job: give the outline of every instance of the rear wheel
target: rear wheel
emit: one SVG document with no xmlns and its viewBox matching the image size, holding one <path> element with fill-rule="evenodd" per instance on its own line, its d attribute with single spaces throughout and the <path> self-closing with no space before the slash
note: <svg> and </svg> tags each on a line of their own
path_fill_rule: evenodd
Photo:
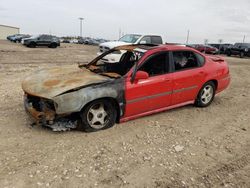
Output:
<svg viewBox="0 0 250 188">
<path fill-rule="evenodd" d="M 106 129 L 111 127 L 115 124 L 117 115 L 117 112 L 115 106 L 112 101 L 108 100 L 100 99 L 102 100 L 97 100 L 87 105 L 87 107 L 83 109 L 80 115 L 81 119 L 81 120 L 78 126 L 78 129 L 83 130 L 88 132 L 92 132 Z"/>
<path fill-rule="evenodd" d="M 209 106 L 212 102 L 214 98 L 215 94 L 215 84 L 211 81 L 210 81 L 205 84 L 204 85 L 199 92 L 198 97 L 197 95 L 196 103 L 195 101 L 196 106 L 201 107 L 205 107 Z"/>
</svg>

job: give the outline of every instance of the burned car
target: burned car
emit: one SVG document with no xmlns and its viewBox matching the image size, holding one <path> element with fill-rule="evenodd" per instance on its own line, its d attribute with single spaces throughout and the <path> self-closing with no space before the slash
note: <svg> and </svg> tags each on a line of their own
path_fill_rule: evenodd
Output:
<svg viewBox="0 0 250 188">
<path fill-rule="evenodd" d="M 91 62 L 87 64 L 81 64 L 77 67 L 68 66 L 52 68 L 48 70 L 39 70 L 24 80 L 22 86 L 24 93 L 25 107 L 28 112 L 36 119 L 36 123 L 51 127 L 63 121 L 65 126 L 73 122 L 77 122 L 70 128 L 76 128 L 87 131 L 95 131 L 105 129 L 111 127 L 117 122 L 123 122 L 169 109 L 191 104 L 201 107 L 205 107 L 211 104 L 215 95 L 225 89 L 229 85 L 230 81 L 229 69 L 226 62 L 221 57 L 205 55 L 191 48 L 181 46 L 169 45 L 128 45 L 114 48 L 104 53 L 96 58 Z M 106 56 L 120 50 L 126 51 L 122 56 L 119 62 L 113 63 L 106 63 L 101 60 Z"/>
</svg>

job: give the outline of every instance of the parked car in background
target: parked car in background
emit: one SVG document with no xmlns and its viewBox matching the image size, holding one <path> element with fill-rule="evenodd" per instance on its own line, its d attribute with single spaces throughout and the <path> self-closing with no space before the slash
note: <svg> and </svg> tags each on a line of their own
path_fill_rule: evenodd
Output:
<svg viewBox="0 0 250 188">
<path fill-rule="evenodd" d="M 18 35 L 14 37 L 13 38 L 12 40 L 14 41 L 12 42 L 21 43 L 22 39 L 30 38 L 32 36 L 30 35 L 25 34 L 22 34 Z"/>
<path fill-rule="evenodd" d="M 35 36 L 25 39 L 22 40 L 22 44 L 28 47 L 34 48 L 38 46 L 46 46 L 50 48 L 58 48 L 56 47 L 60 46 L 60 41 L 58 37 L 50 35 L 48 35 L 42 34 L 44 35 L 39 35 Z"/>
<path fill-rule="evenodd" d="M 9 35 L 9 37 L 8 35 L 6 39 L 10 41 L 11 41 L 11 38 L 15 35 Z"/>
<path fill-rule="evenodd" d="M 236 43 L 233 45 L 228 47 L 226 51 L 226 53 L 228 56 L 235 55 L 240 56 L 242 58 L 246 56 L 250 56 L 250 43 Z"/>
<path fill-rule="evenodd" d="M 210 54 L 218 54 L 219 50 L 216 48 L 212 46 L 208 45 L 199 44 L 196 44 L 192 45 L 186 45 L 197 50 L 203 53 Z"/>
<path fill-rule="evenodd" d="M 89 45 L 98 45 L 101 43 L 97 40 L 92 38 L 87 38 L 84 40 L 84 44 Z"/>
<path fill-rule="evenodd" d="M 62 43 L 70 43 L 70 40 L 68 39 L 64 39 L 63 38 Z"/>
<path fill-rule="evenodd" d="M 155 35 L 149 35 L 131 34 L 127 34 L 120 38 L 118 41 L 106 42 L 99 45 L 99 50 L 98 55 L 99 55 L 115 47 L 124 45 L 133 44 L 154 44 L 158 45 L 159 44 L 163 44 L 163 41 L 161 36 Z M 111 54 L 102 60 L 105 62 L 111 63 L 118 62 L 123 54 L 125 52 L 123 51 L 116 51 L 116 52 Z"/>
<path fill-rule="evenodd" d="M 22 88 L 24 92 L 24 102 L 26 110 L 35 118 L 36 122 L 52 128 L 60 122 L 78 121 L 78 128 L 87 131 L 96 131 L 106 129 L 111 127 L 117 122 L 123 122 L 144 116 L 174 108 L 190 104 L 194 104 L 199 107 L 206 107 L 211 104 L 216 94 L 226 89 L 230 82 L 229 68 L 226 61 L 220 57 L 205 55 L 193 49 L 185 47 L 172 45 L 161 45 L 157 46 L 147 45 L 128 45 L 114 48 L 104 53 L 88 64 L 83 64 L 78 67 L 67 66 L 37 71 L 25 79 L 22 84 Z M 123 50 L 125 53 L 118 63 L 108 63 L 104 64 L 101 59 L 113 52 Z"/>
<path fill-rule="evenodd" d="M 226 44 L 222 44 L 220 48 L 220 53 L 222 54 L 226 54 L 227 47 L 228 48 L 233 45 L 228 43 Z"/>
<path fill-rule="evenodd" d="M 71 38 L 70 43 L 77 44 L 78 43 L 78 39 L 72 39 Z"/>
<path fill-rule="evenodd" d="M 78 40 L 78 44 L 84 44 L 84 40 L 86 39 L 83 38 L 79 38 Z"/>
<path fill-rule="evenodd" d="M 18 37 L 22 36 L 22 34 L 13 34 L 15 35 L 11 35 L 7 37 L 8 40 L 12 42 L 15 42 L 15 39 Z"/>
<path fill-rule="evenodd" d="M 209 44 L 209 45 L 218 49 L 220 51 L 217 53 L 221 54 L 225 54 L 226 50 L 231 44 Z"/>
</svg>

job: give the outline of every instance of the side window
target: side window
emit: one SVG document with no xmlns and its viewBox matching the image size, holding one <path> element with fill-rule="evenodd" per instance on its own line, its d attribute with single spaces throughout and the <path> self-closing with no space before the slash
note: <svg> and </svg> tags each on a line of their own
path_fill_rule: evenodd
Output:
<svg viewBox="0 0 250 188">
<path fill-rule="evenodd" d="M 142 44 L 151 44 L 152 43 L 151 38 L 152 37 L 146 36 L 142 38 L 140 42 Z"/>
<path fill-rule="evenodd" d="M 144 71 L 148 73 L 150 77 L 160 75 L 165 74 L 169 72 L 169 53 L 161 53 L 152 56 L 147 59 L 139 69 L 140 71 Z"/>
<path fill-rule="evenodd" d="M 162 38 L 158 36 L 151 36 L 151 40 L 152 44 L 162 44 L 163 42 L 162 43 Z"/>
<path fill-rule="evenodd" d="M 44 35 L 40 35 L 39 38 L 40 40 L 44 40 L 45 36 L 44 38 Z"/>
<path fill-rule="evenodd" d="M 174 51 L 173 53 L 173 57 L 175 69 L 175 71 L 182 71 L 182 70 L 194 68 L 199 67 L 199 61 L 197 57 L 193 52 L 189 51 Z"/>
<path fill-rule="evenodd" d="M 201 55 L 197 53 L 194 53 L 197 59 L 199 65 L 197 66 L 203 66 L 205 63 L 205 58 Z"/>
</svg>

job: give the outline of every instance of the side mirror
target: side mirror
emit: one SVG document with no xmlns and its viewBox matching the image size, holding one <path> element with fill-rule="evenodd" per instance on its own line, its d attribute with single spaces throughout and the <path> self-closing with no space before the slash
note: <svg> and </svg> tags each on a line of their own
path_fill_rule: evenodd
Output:
<svg viewBox="0 0 250 188">
<path fill-rule="evenodd" d="M 143 71 L 137 71 L 134 78 L 134 81 L 136 81 L 149 78 L 149 74 L 147 72 Z"/>
<path fill-rule="evenodd" d="M 143 40 L 138 43 L 140 44 L 146 44 L 147 42 Z"/>
</svg>

